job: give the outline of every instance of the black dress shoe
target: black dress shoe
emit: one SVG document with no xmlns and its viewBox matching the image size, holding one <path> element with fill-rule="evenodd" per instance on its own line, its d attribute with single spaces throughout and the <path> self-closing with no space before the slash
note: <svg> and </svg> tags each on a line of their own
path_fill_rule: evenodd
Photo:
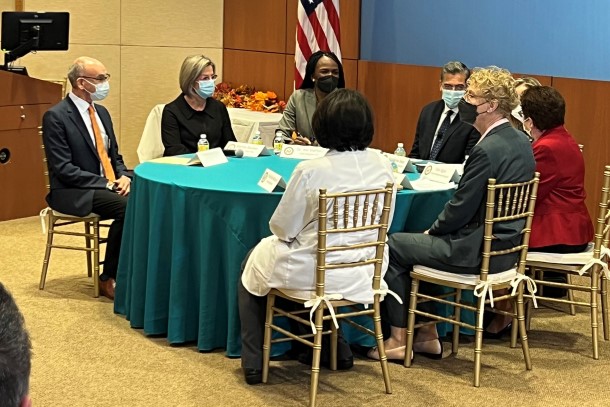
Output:
<svg viewBox="0 0 610 407">
<path fill-rule="evenodd" d="M 262 370 L 259 369 L 243 368 L 244 375 L 246 383 L 250 385 L 254 385 L 262 383 Z"/>
<path fill-rule="evenodd" d="M 353 355 L 344 359 L 337 359 L 337 370 L 350 370 L 353 366 Z M 298 362 L 311 366 L 313 357 L 311 350 L 310 352 L 306 352 L 302 353 L 298 356 Z M 330 358 L 322 354 L 320 360 L 320 366 L 330 369 Z"/>
<path fill-rule="evenodd" d="M 503 338 L 506 334 L 511 332 L 512 328 L 512 323 L 510 323 L 501 330 L 495 333 L 492 333 L 485 330 L 483 332 L 483 338 L 488 339 L 492 339 L 499 340 Z"/>
</svg>

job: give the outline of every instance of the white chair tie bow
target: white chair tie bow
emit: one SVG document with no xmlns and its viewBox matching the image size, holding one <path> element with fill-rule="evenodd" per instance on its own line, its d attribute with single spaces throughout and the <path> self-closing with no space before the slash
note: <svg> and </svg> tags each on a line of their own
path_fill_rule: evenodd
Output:
<svg viewBox="0 0 610 407">
<path fill-rule="evenodd" d="M 473 291 L 476 297 L 481 298 L 480 307 L 478 314 L 477 326 L 482 326 L 483 322 L 483 316 L 485 304 L 485 297 L 489 296 L 491 306 L 493 309 L 494 305 L 493 291 L 491 288 L 494 282 L 495 281 L 486 280 L 488 281 L 480 281 L 475 287 Z"/>
<path fill-rule="evenodd" d="M 334 324 L 338 330 L 339 326 L 334 309 L 330 302 L 330 301 L 343 299 L 343 296 L 340 294 L 328 294 L 321 297 L 317 296 L 314 298 L 305 302 L 304 305 L 307 309 L 311 307 L 310 314 L 310 322 L 314 336 L 317 332 L 315 324 L 313 321 L 313 316 L 315 312 L 322 302 L 323 300 L 329 310 L 332 319 Z"/>
<path fill-rule="evenodd" d="M 384 297 L 389 294 L 394 297 L 399 304 L 403 304 L 403 302 L 401 298 L 396 293 L 391 290 L 387 288 L 381 288 L 383 289 L 373 290 L 373 294 L 376 295 L 378 294 Z M 368 309 L 369 304 L 364 304 L 365 309 Z"/>
<path fill-rule="evenodd" d="M 533 304 L 535 308 L 538 308 L 537 301 L 535 295 L 537 291 L 537 286 L 534 280 L 528 276 L 521 274 L 517 274 L 510 284 L 512 288 L 511 296 L 515 296 L 520 283 L 524 282 L 528 291 L 531 295 Z"/>
<path fill-rule="evenodd" d="M 46 230 L 48 219 L 47 221 L 48 212 L 53 209 L 49 208 L 51 207 L 47 207 L 43 209 L 42 209 L 39 214 L 41 222 L 42 232 L 43 235 L 46 234 Z"/>
<path fill-rule="evenodd" d="M 602 270 L 606 279 L 610 279 L 610 274 L 609 270 L 608 265 L 607 263 L 599 259 L 596 259 L 592 258 L 578 271 L 579 275 L 583 275 L 584 274 L 591 268 L 596 264 L 600 265 L 602 268 Z M 604 249 L 607 250 L 609 249 Z"/>
</svg>

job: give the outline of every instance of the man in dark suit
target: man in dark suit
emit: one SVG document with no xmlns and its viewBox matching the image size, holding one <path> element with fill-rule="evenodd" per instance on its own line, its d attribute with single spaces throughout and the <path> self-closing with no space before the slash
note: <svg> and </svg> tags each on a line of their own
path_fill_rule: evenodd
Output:
<svg viewBox="0 0 610 407">
<path fill-rule="evenodd" d="M 119 151 L 111 118 L 106 108 L 92 102 L 102 100 L 107 96 L 109 89 L 109 75 L 101 62 L 87 57 L 81 57 L 76 60 L 67 74 L 73 90 L 65 99 L 47 111 L 43 118 L 43 140 L 48 160 L 50 183 L 50 192 L 47 197 L 47 201 L 52 209 L 71 215 L 84 216 L 90 213 L 98 214 L 102 219 L 115 219 L 109 230 L 103 271 L 99 284 L 101 294 L 114 300 L 114 290 L 123 225 L 123 220 L 131 182 Z"/>
<path fill-rule="evenodd" d="M 469 69 L 462 62 L 453 61 L 443 65 L 440 81 L 440 89 L 442 93 L 442 99 L 426 105 L 422 110 L 419 117 L 414 142 L 409 157 L 413 158 L 440 161 L 446 163 L 463 163 L 471 150 L 481 136 L 475 128 L 460 121 L 457 105 L 464 94 L 470 73 Z"/>
<path fill-rule="evenodd" d="M 478 274 L 481 261 L 481 248 L 483 243 L 486 188 L 489 178 L 494 178 L 499 183 L 512 183 L 532 180 L 536 168 L 531 146 L 525 134 L 512 127 L 507 119 L 512 110 L 519 102 L 513 86 L 514 80 L 508 71 L 495 67 L 474 71 L 468 82 L 468 90 L 459 105 L 460 119 L 468 126 L 473 125 L 483 136 L 473 148 L 465 164 L 464 172 L 454 196 L 446 205 L 429 230 L 423 233 L 396 233 L 391 235 L 388 242 L 390 253 L 389 268 L 384 278 L 390 289 L 403 299 L 402 305 L 389 295 L 383 303 L 386 312 L 385 319 L 391 323 L 391 336 L 386 342 L 386 353 L 389 359 L 403 359 L 405 350 L 408 298 L 411 285 L 410 272 L 414 263 L 459 274 Z M 430 357 L 441 358 L 442 348 L 434 324 L 419 328 L 415 338 L 414 351 Z M 525 222 L 520 220 L 494 225 L 494 234 L 497 238 L 492 244 L 492 250 L 506 249 L 519 242 L 520 234 Z M 507 270 L 514 266 L 517 260 L 516 252 L 508 255 L 494 257 L 490 264 L 490 274 Z M 375 349 L 370 352 L 369 357 L 379 358 Z"/>
</svg>

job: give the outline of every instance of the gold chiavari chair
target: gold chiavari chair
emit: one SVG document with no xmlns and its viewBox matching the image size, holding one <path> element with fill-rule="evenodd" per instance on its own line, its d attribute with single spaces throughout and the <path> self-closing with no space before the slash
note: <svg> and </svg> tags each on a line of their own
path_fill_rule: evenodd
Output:
<svg viewBox="0 0 610 407">
<path fill-rule="evenodd" d="M 94 297 L 99 297 L 99 269 L 101 263 L 99 259 L 100 244 L 106 243 L 106 238 L 100 237 L 100 227 L 109 227 L 107 225 L 100 223 L 100 217 L 93 213 L 81 217 L 64 214 L 47 207 L 41 211 L 40 215 L 43 222 L 43 234 L 46 228 L 47 240 L 39 287 L 40 290 L 44 290 L 51 252 L 52 248 L 58 249 L 79 250 L 87 252 L 87 260 L 88 276 L 93 277 L 94 291 Z M 68 245 L 54 244 L 54 235 L 85 237 L 85 246 L 79 245 Z M 47 193 L 50 189 L 50 185 L 48 166 L 44 143 L 41 143 L 42 147 L 43 164 L 43 168 Z M 85 232 L 76 232 L 73 227 L 65 230 L 64 226 L 69 226 L 81 222 L 84 224 Z M 39 127 L 39 133 L 42 139 L 43 132 Z"/>
<path fill-rule="evenodd" d="M 533 179 L 527 182 L 508 184 L 496 184 L 496 179 L 489 179 L 488 184 L 481 269 L 479 275 L 457 274 L 422 266 L 416 265 L 411 273 L 412 285 L 408 315 L 407 340 L 405 366 L 410 367 L 412 363 L 411 357 L 415 328 L 440 322 L 447 322 L 454 325 L 452 341 L 452 352 L 457 355 L 459 342 L 459 327 L 475 330 L 474 375 L 473 385 L 479 388 L 483 332 L 483 314 L 487 304 L 492 305 L 491 311 L 513 317 L 513 326 L 511 340 L 511 347 L 516 347 L 518 328 L 527 371 L 532 368 L 525 325 L 524 306 L 523 300 L 524 284 L 528 284 L 528 290 L 535 292 L 535 288 L 524 274 L 527 251 L 539 179 L 537 172 Z M 496 239 L 493 234 L 494 224 L 523 221 L 524 226 L 521 233 L 519 244 L 511 248 L 502 250 L 492 250 L 492 242 Z M 488 274 L 490 259 L 495 256 L 505 255 L 511 253 L 518 253 L 518 263 L 514 269 L 495 274 Z M 431 301 L 454 306 L 454 315 L 446 317 L 417 310 L 417 303 Z M 451 288 L 455 291 L 439 296 L 430 296 L 419 292 L 420 281 Z M 474 325 L 460 321 L 461 308 L 476 312 L 476 320 Z M 498 310 L 493 308 L 494 301 L 510 300 L 514 303 L 512 312 Z M 462 290 L 474 290 L 477 301 L 476 305 L 462 300 Z M 428 317 L 432 320 L 415 325 L 416 315 Z M 493 290 L 507 290 L 513 290 L 494 298 Z"/>
<path fill-rule="evenodd" d="M 385 188 L 365 191 L 341 193 L 329 193 L 324 189 L 319 190 L 319 199 L 317 264 L 315 272 L 315 292 L 311 292 L 305 298 L 287 290 L 273 289 L 268 293 L 263 354 L 263 367 L 262 380 L 265 384 L 268 379 L 271 344 L 285 341 L 296 340 L 313 348 L 313 355 L 310 394 L 310 406 L 315 406 L 318 386 L 322 340 L 322 335 L 331 334 L 330 370 L 337 369 L 337 354 L 338 320 L 343 321 L 376 338 L 381 358 L 381 364 L 386 394 L 392 392 L 380 321 L 380 302 L 386 293 L 381 287 L 382 265 L 392 199 L 393 184 L 389 182 Z M 325 274 L 327 270 L 352 268 L 358 266 L 366 266 L 374 269 L 371 282 L 374 294 L 372 308 L 368 307 L 363 308 L 354 302 L 343 299 L 339 294 L 325 292 Z M 283 316 L 312 327 L 313 334 L 297 335 L 274 324 L 273 318 L 277 316 Z M 369 256 L 364 260 L 352 263 L 342 263 L 331 260 L 335 256 L 345 251 L 368 249 Z M 373 238 L 357 244 L 336 246 L 329 245 L 339 235 L 357 235 L 368 231 Z M 276 296 L 304 305 L 304 309 L 290 312 L 279 308 L 275 303 Z M 374 331 L 354 322 L 349 318 L 363 315 L 372 316 L 374 324 Z M 272 331 L 279 332 L 287 337 L 272 340 Z M 331 321 L 330 330 L 323 331 L 323 321 Z M 330 311 L 330 315 L 324 315 L 326 310 Z M 311 308 L 310 320 L 305 316 L 310 313 Z"/>
<path fill-rule="evenodd" d="M 569 278 L 566 283 L 551 282 L 540 279 L 534 278 L 537 285 L 564 288 L 569 292 L 578 291 L 589 293 L 588 301 L 578 301 L 571 296 L 565 299 L 545 297 L 541 294 L 535 296 L 537 300 L 588 307 L 590 312 L 593 356 L 594 360 L 599 358 L 598 340 L 598 295 L 601 296 L 602 319 L 604 340 L 610 340 L 610 328 L 608 324 L 608 268 L 607 264 L 610 253 L 608 249 L 608 242 L 610 238 L 610 213 L 608 209 L 610 196 L 610 166 L 606 166 L 604 171 L 602 191 L 597 220 L 594 241 L 585 252 L 565 254 L 534 252 L 529 252 L 527 258 L 527 265 L 535 277 L 537 270 L 548 270 L 566 273 L 570 277 L 582 276 L 586 277 L 586 284 L 577 284 Z M 529 311 L 528 316 L 528 327 L 532 315 Z"/>
</svg>

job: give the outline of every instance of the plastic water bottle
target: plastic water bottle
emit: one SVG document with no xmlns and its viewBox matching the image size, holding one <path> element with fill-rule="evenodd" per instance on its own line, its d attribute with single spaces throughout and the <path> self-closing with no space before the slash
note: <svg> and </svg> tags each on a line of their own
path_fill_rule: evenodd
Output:
<svg viewBox="0 0 610 407">
<path fill-rule="evenodd" d="M 209 142 L 207 139 L 207 138 L 206 134 L 201 134 L 198 143 L 198 152 L 206 151 L 209 150 L 210 146 L 209 147 Z"/>
<path fill-rule="evenodd" d="M 256 131 L 256 132 L 252 139 L 252 144 L 261 145 L 263 144 L 263 141 L 261 137 L 260 131 Z"/>
<path fill-rule="evenodd" d="M 282 132 L 279 131 L 275 133 L 275 136 L 273 142 L 274 149 L 274 153 L 278 155 L 281 153 L 284 143 Z"/>
<path fill-rule="evenodd" d="M 405 157 L 406 155 L 406 151 L 405 151 L 403 143 L 398 143 L 397 146 L 396 150 L 394 151 L 394 155 L 399 156 Z"/>
</svg>

